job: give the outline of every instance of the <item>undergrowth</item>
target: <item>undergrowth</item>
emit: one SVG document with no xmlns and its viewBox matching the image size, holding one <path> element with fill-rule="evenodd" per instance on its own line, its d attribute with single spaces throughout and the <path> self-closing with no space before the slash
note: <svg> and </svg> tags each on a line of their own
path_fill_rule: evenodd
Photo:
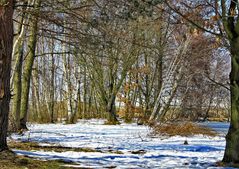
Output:
<svg viewBox="0 0 239 169">
<path fill-rule="evenodd" d="M 205 126 L 189 122 L 184 122 L 186 123 L 175 123 L 159 124 L 152 126 L 153 131 L 152 132 L 153 135 L 158 135 L 175 136 L 186 136 L 201 135 L 214 137 L 217 136 L 218 133 L 215 131 Z"/>
</svg>

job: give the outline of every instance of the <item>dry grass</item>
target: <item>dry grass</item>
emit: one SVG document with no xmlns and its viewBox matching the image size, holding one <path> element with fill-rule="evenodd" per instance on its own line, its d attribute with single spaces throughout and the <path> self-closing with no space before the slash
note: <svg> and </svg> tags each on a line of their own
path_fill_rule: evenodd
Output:
<svg viewBox="0 0 239 169">
<path fill-rule="evenodd" d="M 122 154 L 124 153 L 118 150 L 111 150 L 113 149 L 105 150 L 103 152 L 103 150 L 86 147 L 65 147 L 58 145 L 52 145 L 50 144 L 46 146 L 39 145 L 39 143 L 35 142 L 25 142 L 11 141 L 8 143 L 10 148 L 15 149 L 17 149 L 29 151 L 46 151 L 63 152 L 67 151 L 82 152 L 93 152 L 106 153 L 104 152 L 118 154 Z"/>
<path fill-rule="evenodd" d="M 9 151 L 2 151 L 4 152 L 0 152 L 0 169 L 54 169 L 68 169 L 71 167 L 64 167 L 65 163 L 61 161 L 54 160 L 50 161 L 41 161 L 31 158 L 20 156 L 16 156 L 13 152 Z"/>
<path fill-rule="evenodd" d="M 120 125 L 120 122 L 118 121 L 110 121 L 108 120 L 104 122 L 104 125 Z"/>
<path fill-rule="evenodd" d="M 211 117 L 206 120 L 210 121 L 223 122 L 227 122 L 228 120 L 228 118 L 222 117 L 220 117 L 216 118 L 218 117 L 213 118 Z"/>
<path fill-rule="evenodd" d="M 200 135 L 211 136 L 213 137 L 217 135 L 217 132 L 207 127 L 199 125 L 200 124 L 190 123 L 192 122 L 188 122 L 184 123 L 172 123 L 156 125 L 152 127 L 153 129 L 152 135 L 158 135 L 175 136 L 177 135 L 182 136 L 187 136 Z"/>
<path fill-rule="evenodd" d="M 0 152 L 0 169 L 66 169 L 75 168 L 70 166 L 76 164 L 73 162 L 66 162 L 62 160 L 55 160 L 41 161 L 34 158 L 32 158 L 25 156 L 18 156 L 11 151 L 3 151 L 5 152 Z M 11 141 L 7 144 L 9 144 L 9 148 L 30 151 L 48 151 L 63 152 L 67 151 L 84 152 L 92 152 L 109 153 L 118 154 L 122 154 L 124 153 L 118 150 L 111 150 L 111 149 L 103 151 L 104 150 L 100 150 L 89 148 L 79 148 L 65 147 L 53 145 L 46 146 L 42 146 L 40 145 L 36 142 L 25 142 Z M 76 169 L 77 168 L 83 168 L 77 165 L 76 165 Z"/>
<path fill-rule="evenodd" d="M 100 150 L 98 150 L 86 147 L 82 148 L 66 147 L 56 145 L 42 146 L 40 145 L 36 142 L 20 142 L 12 141 L 8 143 L 10 148 L 25 150 L 30 151 L 34 150 L 37 151 L 42 151 L 40 150 L 47 151 L 63 152 L 67 151 L 84 152 L 100 152 Z"/>
</svg>

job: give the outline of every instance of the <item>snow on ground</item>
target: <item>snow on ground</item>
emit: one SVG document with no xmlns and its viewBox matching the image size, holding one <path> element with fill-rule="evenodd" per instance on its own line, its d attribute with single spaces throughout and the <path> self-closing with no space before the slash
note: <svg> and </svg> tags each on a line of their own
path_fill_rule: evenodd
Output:
<svg viewBox="0 0 239 169">
<path fill-rule="evenodd" d="M 168 137 L 153 138 L 149 136 L 150 130 L 147 126 L 139 126 L 135 124 L 125 124 L 113 126 L 103 125 L 104 121 L 102 120 L 81 121 L 72 125 L 56 124 L 35 124 L 30 126 L 30 131 L 22 136 L 16 135 L 12 135 L 12 138 L 16 140 L 29 141 L 35 141 L 41 143 L 42 145 L 53 144 L 69 147 L 87 147 L 102 151 L 105 153 L 99 152 L 72 152 L 74 151 L 58 152 L 30 151 L 14 150 L 17 154 L 30 156 L 48 160 L 59 159 L 75 162 L 79 164 L 79 166 L 89 168 L 105 168 L 114 166 L 118 168 L 136 169 L 141 168 L 170 168 L 174 169 L 179 168 L 214 168 L 215 162 L 222 160 L 225 143 L 224 136 L 229 125 L 225 123 L 209 123 L 205 124 L 215 129 L 221 133 L 220 136 L 214 137 L 197 136 L 189 137 L 182 137 L 178 136 L 166 138 Z M 110 153 L 110 149 L 116 152 L 116 150 L 123 152 L 124 154 Z M 183 144 L 186 139 L 190 145 L 185 145 Z M 143 152 L 139 154 L 131 153 L 133 152 Z"/>
</svg>

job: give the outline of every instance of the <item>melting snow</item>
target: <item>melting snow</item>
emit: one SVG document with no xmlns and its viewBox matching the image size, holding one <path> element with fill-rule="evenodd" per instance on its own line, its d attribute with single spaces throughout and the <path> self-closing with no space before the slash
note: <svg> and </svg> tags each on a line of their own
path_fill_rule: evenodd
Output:
<svg viewBox="0 0 239 169">
<path fill-rule="evenodd" d="M 13 139 L 17 140 L 38 142 L 42 145 L 54 144 L 69 147 L 86 147 L 93 148 L 97 150 L 105 151 L 104 153 L 100 152 L 75 152 L 71 151 L 61 152 L 32 151 L 14 150 L 17 154 L 30 156 L 48 160 L 59 159 L 77 163 L 80 167 L 91 168 L 109 168 L 109 167 L 133 169 L 144 168 L 170 168 L 174 169 L 179 168 L 220 168 L 218 167 L 214 167 L 215 162 L 222 160 L 225 145 L 225 141 L 224 137 L 228 127 L 228 123 L 211 123 L 205 124 L 221 132 L 220 136 L 214 137 L 206 137 L 201 135 L 190 137 L 180 137 L 182 136 L 153 138 L 149 136 L 150 130 L 147 126 L 139 126 L 135 124 L 124 124 L 113 126 L 103 125 L 104 121 L 102 120 L 83 120 L 78 123 L 73 125 L 55 124 L 35 124 L 30 126 L 30 131 L 22 136 L 16 135 L 12 135 Z M 109 153 L 109 150 L 113 150 L 113 152 L 120 151 L 124 154 Z M 190 145 L 185 145 L 183 144 L 186 139 Z M 77 167 L 77 165 L 71 165 L 71 167 Z M 132 153 L 138 151 L 143 153 Z"/>
</svg>

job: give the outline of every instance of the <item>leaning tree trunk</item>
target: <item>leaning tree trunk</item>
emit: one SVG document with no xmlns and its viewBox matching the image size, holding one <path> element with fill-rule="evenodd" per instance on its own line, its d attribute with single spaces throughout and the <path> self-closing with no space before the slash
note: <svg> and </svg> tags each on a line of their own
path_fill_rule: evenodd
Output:
<svg viewBox="0 0 239 169">
<path fill-rule="evenodd" d="M 231 55 L 232 53 L 231 62 L 230 85 L 231 103 L 231 121 L 228 133 L 226 137 L 226 147 L 224 155 L 223 162 L 228 163 L 239 163 L 239 37 L 236 37 L 231 43 Z"/>
<path fill-rule="evenodd" d="M 36 1 L 34 5 L 35 15 L 30 18 L 31 19 L 30 28 L 30 35 L 28 44 L 29 52 L 27 56 L 26 56 L 23 74 L 22 84 L 22 88 L 21 107 L 21 115 L 23 116 L 20 123 L 21 123 L 21 128 L 23 129 L 27 129 L 26 125 L 28 113 L 29 92 L 30 88 L 30 83 L 32 72 L 32 68 L 34 63 L 36 46 L 37 39 L 38 23 L 38 16 L 40 8 L 41 0 L 36 0 Z"/>
<path fill-rule="evenodd" d="M 25 27 L 27 19 L 25 17 L 25 10 L 24 8 L 24 13 L 19 24 L 20 24 L 18 28 L 20 33 L 14 43 L 13 48 L 12 54 L 13 60 L 15 57 L 15 65 L 13 69 L 12 78 L 13 79 L 12 82 L 11 86 L 13 89 L 12 111 L 12 115 L 13 113 L 15 116 L 16 130 L 20 130 L 20 115 L 21 99 L 21 95 L 22 87 L 21 83 L 22 71 L 23 57 L 24 39 L 23 39 L 25 35 Z M 27 5 L 27 3 L 24 4 Z"/>
<path fill-rule="evenodd" d="M 13 16 L 13 0 L 0 0 L 0 152 L 8 149 L 7 142 L 6 138 L 7 138 L 8 121 L 9 113 L 9 105 L 11 96 L 10 91 L 10 82 L 11 60 L 12 55 L 13 39 L 13 24 L 12 20 Z"/>
</svg>

